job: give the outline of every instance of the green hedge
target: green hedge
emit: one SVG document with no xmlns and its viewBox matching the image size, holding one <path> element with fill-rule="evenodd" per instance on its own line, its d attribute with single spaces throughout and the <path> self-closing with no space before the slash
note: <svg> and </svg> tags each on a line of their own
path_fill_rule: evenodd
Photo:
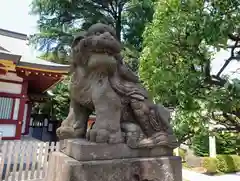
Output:
<svg viewBox="0 0 240 181">
<path fill-rule="evenodd" d="M 187 153 L 186 150 L 185 150 L 181 148 L 178 149 L 179 153 L 178 152 L 179 155 L 182 159 L 182 161 L 185 161 L 186 153 Z M 173 155 L 176 156 L 176 151 L 175 152 L 174 150 Z"/>
<path fill-rule="evenodd" d="M 231 155 L 217 155 L 217 167 L 220 172 L 229 173 L 234 172 L 236 171 L 233 159 Z"/>
<path fill-rule="evenodd" d="M 182 161 L 183 161 L 187 160 L 185 159 L 186 155 L 186 150 L 179 148 L 179 155 L 182 159 Z"/>
<path fill-rule="evenodd" d="M 202 167 L 203 167 L 205 168 L 207 173 L 217 173 L 217 160 L 216 158 L 204 157 L 203 158 L 202 163 Z"/>
<path fill-rule="evenodd" d="M 235 170 L 235 171 L 239 172 L 237 171 L 240 171 L 240 156 L 236 155 L 231 155 L 231 156 L 233 159 Z"/>
<path fill-rule="evenodd" d="M 215 173 L 220 172 L 227 173 L 236 172 L 240 171 L 240 156 L 236 155 L 217 155 L 216 158 L 204 157 L 203 158 L 201 163 L 203 168 L 204 167 L 207 171 L 207 173 Z"/>
</svg>

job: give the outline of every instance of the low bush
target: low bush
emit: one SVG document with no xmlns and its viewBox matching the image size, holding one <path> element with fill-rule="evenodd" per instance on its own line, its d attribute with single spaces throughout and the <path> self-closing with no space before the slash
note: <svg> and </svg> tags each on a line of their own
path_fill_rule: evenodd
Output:
<svg viewBox="0 0 240 181">
<path fill-rule="evenodd" d="M 218 155 L 216 156 L 217 162 L 217 168 L 220 172 L 229 173 L 234 172 L 236 171 L 235 166 L 233 159 L 234 158 L 230 155 Z"/>
<path fill-rule="evenodd" d="M 181 148 L 177 148 L 179 149 L 175 149 L 173 153 L 174 156 L 179 155 L 184 163 L 185 161 L 185 156 L 186 158 L 187 151 Z M 178 150 L 178 154 L 176 153 Z"/>
<path fill-rule="evenodd" d="M 182 161 L 185 161 L 186 154 L 186 150 L 185 150 L 181 148 L 179 148 L 179 155 L 182 159 Z"/>
<path fill-rule="evenodd" d="M 236 155 L 217 155 L 216 158 L 204 157 L 202 157 L 201 164 L 202 167 L 206 169 L 206 172 L 211 174 L 219 172 L 226 173 L 236 172 L 240 171 L 240 156 Z"/>
<path fill-rule="evenodd" d="M 207 173 L 217 173 L 217 160 L 216 158 L 204 157 L 202 158 L 202 162 L 201 164 L 203 168 L 205 168 Z"/>
<path fill-rule="evenodd" d="M 234 163 L 235 171 L 238 171 L 236 172 L 240 171 L 240 156 L 236 155 L 231 155 L 232 158 Z"/>
</svg>

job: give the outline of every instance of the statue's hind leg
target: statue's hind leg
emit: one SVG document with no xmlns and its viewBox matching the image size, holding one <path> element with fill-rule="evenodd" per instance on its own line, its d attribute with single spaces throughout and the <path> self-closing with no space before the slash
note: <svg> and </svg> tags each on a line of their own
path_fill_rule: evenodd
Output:
<svg viewBox="0 0 240 181">
<path fill-rule="evenodd" d="M 114 92 L 109 84 L 107 77 L 106 79 L 100 80 L 96 85 L 96 87 L 94 87 L 92 96 L 96 114 L 96 121 L 92 129 L 88 131 L 87 138 L 91 141 L 100 143 L 116 143 L 123 142 L 123 139 L 120 127 L 121 105 L 121 101 L 119 96 Z"/>
</svg>

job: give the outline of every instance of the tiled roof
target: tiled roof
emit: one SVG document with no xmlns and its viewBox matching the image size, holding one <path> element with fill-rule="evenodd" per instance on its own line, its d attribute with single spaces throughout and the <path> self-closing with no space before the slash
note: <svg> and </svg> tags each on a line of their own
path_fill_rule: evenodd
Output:
<svg viewBox="0 0 240 181">
<path fill-rule="evenodd" d="M 33 67 L 34 68 L 40 68 L 53 70 L 57 70 L 68 71 L 69 67 L 70 66 L 66 65 L 55 63 L 48 61 L 42 59 L 36 58 L 36 54 L 34 53 L 34 49 L 27 45 L 27 35 L 21 34 L 22 33 L 13 32 L 8 30 L 0 29 L 0 59 L 2 59 L 12 55 L 13 56 L 20 55 L 21 57 L 20 61 L 18 61 L 17 65 Z"/>
<path fill-rule="evenodd" d="M 1 51 L 10 52 L 4 48 L 0 46 L 0 51 Z"/>
</svg>

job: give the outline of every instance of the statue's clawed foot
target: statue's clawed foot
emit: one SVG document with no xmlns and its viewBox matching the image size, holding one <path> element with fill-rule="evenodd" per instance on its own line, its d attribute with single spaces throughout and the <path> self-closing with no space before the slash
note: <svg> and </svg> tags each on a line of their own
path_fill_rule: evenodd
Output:
<svg viewBox="0 0 240 181">
<path fill-rule="evenodd" d="M 85 132 L 84 129 L 78 128 L 79 129 L 74 129 L 74 127 L 66 126 L 67 127 L 62 126 L 58 128 L 56 132 L 56 133 L 60 140 L 64 139 L 75 138 L 80 138 L 84 137 Z"/>
<path fill-rule="evenodd" d="M 115 132 L 115 133 L 108 131 L 110 130 L 104 129 L 100 129 L 94 128 L 90 130 L 89 130 L 87 134 L 87 139 L 92 142 L 103 143 L 119 143 L 123 142 L 123 139 L 121 131 Z"/>
<path fill-rule="evenodd" d="M 70 137 L 71 138 L 74 134 L 74 129 L 71 127 L 59 127 L 56 132 L 57 136 L 61 139 L 66 139 Z"/>
</svg>

